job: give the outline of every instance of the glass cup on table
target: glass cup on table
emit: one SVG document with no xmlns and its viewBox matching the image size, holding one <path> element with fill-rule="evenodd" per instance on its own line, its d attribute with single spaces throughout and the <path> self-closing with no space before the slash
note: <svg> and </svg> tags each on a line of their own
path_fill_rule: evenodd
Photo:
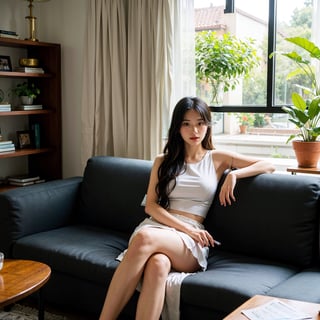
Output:
<svg viewBox="0 0 320 320">
<path fill-rule="evenodd" d="M 3 267 L 4 259 L 4 253 L 0 252 L 0 271 Z"/>
</svg>

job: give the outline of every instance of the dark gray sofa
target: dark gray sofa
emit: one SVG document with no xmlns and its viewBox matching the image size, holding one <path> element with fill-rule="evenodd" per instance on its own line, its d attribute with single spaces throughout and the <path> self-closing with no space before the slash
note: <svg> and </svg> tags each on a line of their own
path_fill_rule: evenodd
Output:
<svg viewBox="0 0 320 320">
<path fill-rule="evenodd" d="M 5 252 L 7 257 L 39 260 L 48 264 L 52 269 L 52 277 L 44 289 L 44 297 L 48 302 L 88 312 L 95 318 L 100 312 L 108 284 L 118 263 L 114 258 L 126 248 L 128 239 L 133 229 L 146 216 L 141 203 L 146 191 L 152 162 L 148 161 L 111 157 L 94 157 L 89 159 L 83 177 L 77 177 L 11 190 L 0 194 L 0 250 Z M 264 174 L 259 176 L 238 181 L 235 191 L 237 201 L 232 206 L 222 207 L 215 198 L 205 223 L 206 227 L 222 245 L 210 251 L 208 270 L 184 278 L 181 290 L 181 319 L 221 319 L 246 300 L 256 294 L 270 295 L 320 303 L 319 218 L 320 179 L 316 177 L 284 174 Z M 137 292 L 124 311 L 121 318 L 132 319 L 138 294 Z"/>
</svg>

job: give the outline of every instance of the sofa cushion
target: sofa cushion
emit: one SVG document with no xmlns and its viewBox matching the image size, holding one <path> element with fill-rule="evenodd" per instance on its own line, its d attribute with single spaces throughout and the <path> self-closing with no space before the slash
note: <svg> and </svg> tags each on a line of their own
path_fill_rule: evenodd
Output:
<svg viewBox="0 0 320 320">
<path fill-rule="evenodd" d="M 320 303 L 320 266 L 317 267 L 306 269 L 297 274 L 273 288 L 268 292 L 268 295 L 273 296 L 280 297 L 297 300 L 301 300 L 316 303 Z"/>
<path fill-rule="evenodd" d="M 72 222 L 73 215 L 76 210 L 76 200 L 79 193 L 79 189 L 82 177 L 74 177 L 68 179 L 51 181 L 45 183 L 37 184 L 22 188 L 18 188 L 4 192 L 0 192 L 0 206 L 1 210 L 0 219 L 0 249 L 5 252 L 7 257 L 10 257 L 11 253 L 10 251 L 12 242 L 26 235 L 32 234 L 50 229 L 54 229 Z"/>
<path fill-rule="evenodd" d="M 286 280 L 298 272 L 298 268 L 272 261 L 218 251 L 214 255 L 209 258 L 207 271 L 194 274 L 185 278 L 182 284 L 181 295 L 181 302 L 190 305 L 195 305 L 201 308 L 210 308 L 228 313 L 237 307 L 246 300 L 257 294 L 266 294 L 270 289 Z"/>
<path fill-rule="evenodd" d="M 280 174 L 263 174 L 258 176 L 239 180 L 236 185 L 235 192 L 236 201 L 230 206 L 224 207 L 220 205 L 216 197 L 205 222 L 207 228 L 217 240 L 222 242 L 223 250 L 294 264 L 298 266 L 308 266 L 315 258 L 319 249 L 318 232 L 319 224 L 318 220 L 320 179 L 310 176 L 300 176 Z"/>
<path fill-rule="evenodd" d="M 109 282 L 119 262 L 114 259 L 126 248 L 128 240 L 128 236 L 112 230 L 107 230 L 100 228 L 88 226 L 74 225 L 27 236 L 18 240 L 13 248 L 13 257 L 23 259 L 31 259 L 43 262 L 49 265 L 53 270 L 64 274 L 68 274 L 74 277 L 91 281 L 105 285 Z"/>
<path fill-rule="evenodd" d="M 80 222 L 123 232 L 131 233 L 136 226 L 145 218 L 144 208 L 141 203 L 147 191 L 147 189 L 152 162 L 144 160 L 131 159 L 112 157 L 92 157 L 87 163 L 81 188 L 80 211 Z"/>
</svg>

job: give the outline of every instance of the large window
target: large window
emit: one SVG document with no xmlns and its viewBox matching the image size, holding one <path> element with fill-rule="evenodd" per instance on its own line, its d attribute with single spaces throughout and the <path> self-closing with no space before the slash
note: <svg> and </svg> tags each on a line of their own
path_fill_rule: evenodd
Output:
<svg viewBox="0 0 320 320">
<path fill-rule="evenodd" d="M 318 44 L 320 29 L 315 27 L 316 21 L 314 12 L 320 0 L 213 0 L 195 0 L 195 16 L 196 40 L 199 35 L 213 32 L 218 39 L 229 36 L 250 44 L 254 50 L 255 65 L 246 74 L 241 76 L 233 86 L 233 90 L 225 90 L 220 103 L 213 100 L 212 87 L 214 83 L 197 80 L 197 94 L 209 103 L 214 113 L 214 131 L 216 135 L 224 135 L 224 142 L 236 141 L 240 131 L 240 123 L 250 124 L 246 134 L 239 137 L 239 141 L 250 141 L 260 150 L 254 150 L 254 147 L 247 148 L 253 154 L 261 154 L 260 148 L 262 144 L 269 145 L 269 149 L 264 156 L 286 158 L 294 156 L 285 147 L 285 143 L 288 136 L 295 128 L 287 121 L 287 115 L 281 110 L 282 106 L 291 104 L 291 94 L 301 85 L 306 85 L 304 77 L 287 78 L 287 75 L 296 68 L 288 59 L 280 55 L 275 55 L 273 59 L 268 58 L 271 52 L 278 51 L 288 51 L 294 49 L 284 38 L 299 36 L 309 38 Z M 225 63 L 228 55 L 225 51 L 230 47 L 227 42 L 222 45 L 223 52 L 214 52 L 215 57 L 220 57 L 222 61 L 215 61 L 215 66 Z M 226 62 L 226 65 L 232 68 L 232 62 Z M 234 44 L 236 40 L 231 39 L 230 44 Z M 239 53 L 242 49 L 232 49 Z M 248 49 L 245 54 L 253 54 Z M 244 59 L 234 55 L 235 59 Z M 197 39 L 196 41 L 196 58 L 197 54 Z M 233 135 L 232 139 L 225 135 Z M 203 51 L 209 53 L 208 49 Z"/>
</svg>

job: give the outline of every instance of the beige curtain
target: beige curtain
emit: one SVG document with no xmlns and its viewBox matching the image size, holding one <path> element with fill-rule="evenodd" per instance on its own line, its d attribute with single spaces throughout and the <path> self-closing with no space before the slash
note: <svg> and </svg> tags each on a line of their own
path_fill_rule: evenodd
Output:
<svg viewBox="0 0 320 320">
<path fill-rule="evenodd" d="M 167 128 L 171 110 L 176 101 L 174 92 L 182 94 L 183 90 L 174 90 L 174 86 L 183 87 L 182 74 L 178 77 L 174 74 L 182 70 L 173 70 L 174 60 L 182 60 L 181 39 L 175 44 L 177 37 L 174 32 L 183 37 L 182 32 L 178 32 L 181 25 L 177 21 L 181 19 L 182 7 L 189 3 L 188 7 L 193 10 L 193 0 L 89 0 L 88 5 L 88 23 L 84 59 L 85 63 L 84 72 L 82 106 L 82 161 L 84 165 L 88 158 L 95 155 L 107 155 L 147 159 L 152 159 L 162 150 L 164 134 L 163 128 Z M 188 87 L 185 94 L 192 95 Z"/>
<path fill-rule="evenodd" d="M 96 155 L 105 155 L 126 156 L 127 152 L 127 145 L 126 141 L 127 131 L 127 53 L 126 12 L 123 0 L 93 0 L 88 2 L 88 21 L 84 60 L 83 88 L 82 107 L 82 163 L 84 164 L 89 157 Z"/>
<path fill-rule="evenodd" d="M 172 91 L 172 63 L 171 59 L 172 45 L 172 9 L 170 3 L 173 1 L 145 0 L 129 1 L 128 34 L 128 98 L 128 147 L 128 154 L 130 157 L 150 159 L 162 150 L 162 131 L 163 120 L 162 108 L 169 107 Z"/>
</svg>

